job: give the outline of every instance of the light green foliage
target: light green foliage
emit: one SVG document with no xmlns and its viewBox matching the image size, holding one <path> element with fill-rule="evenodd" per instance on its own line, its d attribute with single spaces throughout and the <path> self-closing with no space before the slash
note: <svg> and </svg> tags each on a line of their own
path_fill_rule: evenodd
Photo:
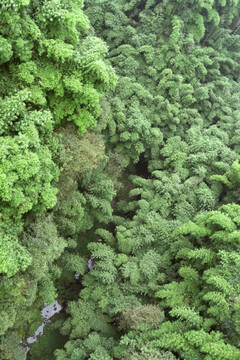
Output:
<svg viewBox="0 0 240 360">
<path fill-rule="evenodd" d="M 229 204 L 221 207 L 218 211 L 213 211 L 196 217 L 194 223 L 192 222 L 183 225 L 175 230 L 173 234 L 176 240 L 172 247 L 171 251 L 177 262 L 177 267 L 180 277 L 179 282 L 173 281 L 170 284 L 162 285 L 156 294 L 156 296 L 162 299 L 161 306 L 171 308 L 169 313 L 173 318 L 181 320 L 185 327 L 189 329 L 194 329 L 197 337 L 197 329 L 203 331 L 211 333 L 212 326 L 223 336 L 221 333 L 227 335 L 232 345 L 236 345 L 235 339 L 238 333 L 238 326 L 234 319 L 238 317 L 238 306 L 235 300 L 239 291 L 236 279 L 236 273 L 238 273 L 239 259 L 238 251 L 239 245 L 238 226 L 239 206 L 235 204 Z M 225 359 L 229 356 L 234 359 L 239 356 L 238 350 L 228 345 L 223 345 L 223 343 L 207 345 L 208 340 L 205 341 L 199 351 L 205 353 L 209 353 L 209 356 Z M 197 342 L 191 340 L 192 332 L 187 335 L 187 340 L 190 341 L 191 346 L 199 346 Z"/>
<path fill-rule="evenodd" d="M 52 137 L 53 121 L 50 112 L 46 111 L 27 111 L 26 104 L 29 92 L 23 91 L 14 96 L 8 97 L 1 101 L 1 165 L 0 169 L 1 175 L 1 184 L 0 188 L 2 221 L 6 225 L 12 221 L 20 220 L 22 215 L 30 210 L 32 210 L 39 214 L 48 208 L 52 208 L 56 203 L 56 196 L 57 190 L 51 185 L 58 180 L 59 171 L 56 165 L 53 161 L 52 148 L 57 140 Z"/>
<path fill-rule="evenodd" d="M 128 351 L 125 353 L 123 358 L 120 359 L 124 360 L 128 360 L 126 359 L 133 360 L 173 360 L 177 358 L 172 354 L 173 353 L 167 352 L 151 351 L 151 349 L 147 349 L 145 353 L 145 351 L 137 352 L 132 351 Z"/>
<path fill-rule="evenodd" d="M 2 228 L 1 270 L 8 275 L 1 275 L 2 335 L 10 327 L 24 335 L 23 325 L 37 318 L 36 312 L 42 301 L 52 302 L 59 292 L 61 300 L 67 304 L 67 317 L 55 324 L 67 340 L 63 349 L 55 350 L 56 360 L 96 359 L 132 359 L 239 360 L 240 311 L 239 304 L 239 218 L 239 97 L 240 91 L 239 0 L 196 1 L 116 0 L 85 0 L 86 18 L 82 0 L 27 0 L 9 1 L 1 0 L 0 53 L 0 137 L 0 204 Z M 100 115 L 99 123 L 93 132 L 86 129 L 95 125 Z M 107 89 L 113 91 L 102 98 Z M 79 279 L 74 279 L 74 272 L 80 275 Z M 2 343 L 8 342 L 8 334 Z"/>
<path fill-rule="evenodd" d="M 104 60 L 108 51 L 106 44 L 89 32 L 89 21 L 83 11 L 83 2 L 78 0 L 55 0 L 47 1 L 25 0 L 8 1 L 0 0 L 0 78 L 0 247 L 0 264 L 1 282 L 0 295 L 2 324 L 1 335 L 10 327 L 18 331 L 24 341 L 29 322 L 35 321 L 43 301 L 52 303 L 57 297 L 56 282 L 65 268 L 84 274 L 87 260 L 67 252 L 63 258 L 64 268 L 52 263 L 60 257 L 67 245 L 73 248 L 77 243 L 69 235 L 79 236 L 79 228 L 89 229 L 93 223 L 91 209 L 101 208 L 101 202 L 85 198 L 88 194 L 82 195 L 78 189 L 81 175 L 85 172 L 91 173 L 102 160 L 104 151 L 103 141 L 96 135 L 88 133 L 85 139 L 77 137 L 77 132 L 83 135 L 89 127 L 94 127 L 101 112 L 100 100 L 106 91 L 113 88 L 116 82 L 116 76 L 112 67 Z M 104 204 L 102 217 L 99 210 L 96 216 L 100 221 L 105 216 L 111 217 L 111 208 L 110 203 L 114 194 L 113 185 L 105 176 L 100 174 L 95 181 L 102 177 L 102 183 L 91 191 L 91 195 L 97 197 L 105 186 L 102 197 Z M 57 204 L 57 196 L 62 200 L 59 221 L 64 220 L 61 227 L 53 222 L 59 213 L 57 207 L 51 215 L 50 210 Z M 72 166 L 70 179 L 66 184 L 66 193 L 62 194 L 61 182 L 69 169 L 70 162 Z M 66 121 L 73 121 L 77 126 L 62 140 L 67 131 Z M 9 354 L 2 349 L 6 359 L 15 358 L 15 353 L 11 354 L 9 344 Z M 65 172 L 57 188 L 61 167 Z M 86 204 L 86 223 L 78 221 L 83 218 Z M 74 189 L 68 202 L 66 200 L 73 187 Z M 60 125 L 66 126 L 61 133 Z M 80 143 L 79 152 L 75 151 Z M 19 359 L 23 355 L 19 351 Z M 86 180 L 87 185 L 92 180 Z M 61 235 L 66 235 L 67 241 Z"/>
<path fill-rule="evenodd" d="M 221 333 L 213 331 L 209 334 L 202 330 L 198 331 L 194 330 L 187 331 L 184 333 L 182 332 L 183 328 L 180 323 L 176 322 L 173 323 L 167 322 L 160 326 L 158 330 L 153 330 L 144 334 L 137 339 L 138 346 L 142 347 L 145 341 L 150 341 L 153 347 L 164 349 L 171 349 L 176 352 L 185 359 L 202 359 L 207 358 L 212 360 L 217 358 L 222 360 L 227 359 L 236 360 L 239 356 L 239 350 L 235 347 L 225 343 L 221 334 Z"/>
<path fill-rule="evenodd" d="M 107 53 L 107 48 L 103 41 L 93 36 L 85 36 L 89 28 L 89 22 L 82 10 L 82 5 L 79 1 L 71 0 L 64 2 L 60 0 L 45 1 L 41 3 L 32 0 L 26 3 L 20 3 L 7 9 L 8 11 L 1 11 L 0 15 L 3 26 L 1 30 L 2 36 L 2 61 L 4 65 L 1 70 L 2 80 L 0 86 L 0 92 L 5 95 L 18 83 L 18 89 L 28 88 L 30 92 L 29 101 L 36 106 L 43 106 L 48 105 L 54 116 L 54 122 L 59 124 L 62 120 L 72 121 L 79 127 L 79 133 L 83 134 L 89 126 L 93 127 L 101 111 L 99 101 L 105 91 L 115 86 L 116 79 L 113 69 L 103 60 Z M 17 63 L 12 60 L 17 58 Z M 3 40 L 6 36 L 9 40 Z M 5 83 L 7 78 L 7 88 Z"/>
<path fill-rule="evenodd" d="M 31 264 L 32 260 L 30 253 L 18 242 L 18 238 L 16 233 L 9 234 L 3 230 L 0 230 L 0 273 L 5 273 L 9 276 L 13 275 L 20 269 L 24 270 Z"/>
<path fill-rule="evenodd" d="M 31 257 L 28 251 L 19 243 L 18 238 L 22 228 L 22 216 L 31 210 L 35 213 L 39 215 L 45 210 L 53 207 L 56 203 L 56 196 L 57 190 L 53 185 L 57 181 L 59 174 L 59 169 L 54 161 L 55 153 L 58 148 L 58 143 L 56 137 L 52 136 L 53 124 L 51 113 L 47 111 L 28 111 L 26 105 L 29 94 L 29 91 L 21 91 L 14 95 L 1 99 L 0 110 L 1 114 L 0 171 L 0 209 L 1 213 L 0 218 L 1 228 L 2 226 L 1 240 L 2 244 L 1 249 L 1 271 L 11 275 L 17 272 L 20 268 L 24 269 L 31 263 Z"/>
</svg>

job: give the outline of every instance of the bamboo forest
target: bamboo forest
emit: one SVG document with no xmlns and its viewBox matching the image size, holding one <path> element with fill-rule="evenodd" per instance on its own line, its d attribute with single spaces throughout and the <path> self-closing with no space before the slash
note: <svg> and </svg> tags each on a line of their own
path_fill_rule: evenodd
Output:
<svg viewBox="0 0 240 360">
<path fill-rule="evenodd" d="M 0 360 L 240 360 L 240 0 L 0 0 Z"/>
</svg>

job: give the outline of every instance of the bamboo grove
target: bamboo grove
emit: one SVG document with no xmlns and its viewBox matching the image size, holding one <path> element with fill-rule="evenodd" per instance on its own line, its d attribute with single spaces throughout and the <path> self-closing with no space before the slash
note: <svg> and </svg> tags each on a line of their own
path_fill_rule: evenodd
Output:
<svg viewBox="0 0 240 360">
<path fill-rule="evenodd" d="M 0 297 L 0 360 L 116 360 L 240 360 L 240 136 L 240 0 L 127 0 L 11 0 L 0 0 Z M 45 326 L 43 336 L 26 351 L 24 344 L 41 323 L 40 311 L 45 303 L 52 304 L 57 298 L 64 310 Z"/>
</svg>

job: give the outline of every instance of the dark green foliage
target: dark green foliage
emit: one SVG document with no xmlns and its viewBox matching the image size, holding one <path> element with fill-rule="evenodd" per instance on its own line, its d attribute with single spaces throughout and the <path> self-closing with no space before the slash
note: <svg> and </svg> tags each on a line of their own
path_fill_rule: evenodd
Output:
<svg viewBox="0 0 240 360">
<path fill-rule="evenodd" d="M 44 328 L 44 332 L 40 339 L 32 345 L 28 354 L 28 358 L 31 360 L 37 360 L 40 358 L 43 360 L 49 360 L 53 359 L 54 354 L 53 356 L 55 350 L 58 348 L 62 348 L 67 338 L 61 335 L 58 330 L 54 329 L 54 324 L 47 324 Z"/>
<path fill-rule="evenodd" d="M 2 321 L 1 326 L 1 333 L 4 334 L 7 329 L 13 327 L 17 329 L 25 323 L 39 317 L 39 310 L 45 300 L 48 304 L 52 303 L 56 297 L 56 289 L 53 281 L 60 276 L 60 269 L 52 265 L 53 261 L 57 259 L 62 253 L 67 244 L 65 240 L 59 236 L 55 224 L 53 223 L 52 216 L 42 216 L 30 225 L 28 229 L 19 239 L 26 254 L 31 254 L 31 262 L 25 272 L 19 272 L 14 276 L 10 278 L 2 275 L 0 285 Z M 14 253 L 15 258 L 15 263 L 10 257 L 6 257 L 6 260 L 2 264 L 3 267 L 6 261 L 12 265 L 8 272 L 12 271 L 20 264 L 16 262 L 16 257 L 19 253 Z"/>
<path fill-rule="evenodd" d="M 76 132 L 76 127 L 68 126 L 60 131 L 62 142 L 64 148 L 62 157 L 63 165 L 63 169 L 58 184 L 59 193 L 58 196 L 58 202 L 54 210 L 55 220 L 59 230 L 64 237 L 71 236 L 76 236 L 81 231 L 89 230 L 93 225 L 93 221 L 101 221 L 105 223 L 110 220 L 112 211 L 111 206 L 111 202 L 115 193 L 112 182 L 105 174 L 105 169 L 107 158 L 104 152 L 104 144 L 99 134 L 91 132 L 86 133 L 83 137 L 79 137 Z"/>
<path fill-rule="evenodd" d="M 119 328 L 133 330 L 121 338 L 114 351 L 115 358 L 172 358 L 171 350 L 182 359 L 236 359 L 240 356 L 237 347 L 237 323 L 233 321 L 236 310 L 233 305 L 233 294 L 238 294 L 237 284 L 230 285 L 237 265 L 237 246 L 234 240 L 237 235 L 237 208 L 223 208 L 213 212 L 222 202 L 226 203 L 237 198 L 237 190 L 227 193 L 220 181 L 230 188 L 233 181 L 237 186 L 237 164 L 239 153 L 237 137 L 239 106 L 236 100 L 239 93 L 238 77 L 239 69 L 239 38 L 235 34 L 238 2 L 233 3 L 219 2 L 206 4 L 198 1 L 194 3 L 186 1 L 179 3 L 149 1 L 113 2 L 103 0 L 97 4 L 86 0 L 86 10 L 96 30 L 107 42 L 110 48 L 109 58 L 120 76 L 115 92 L 107 96 L 108 106 L 104 106 L 104 115 L 108 120 L 104 131 L 107 149 L 124 156 L 124 165 L 133 173 L 132 163 L 137 163 L 143 153 L 147 169 L 141 169 L 143 157 L 130 178 L 132 185 L 129 194 L 117 199 L 114 205 L 115 214 L 108 229 L 98 229 L 102 242 L 88 245 L 94 260 L 94 267 L 83 279 L 83 288 L 79 297 L 85 301 L 94 301 L 103 313 L 122 320 Z M 130 311 L 153 304 L 156 291 L 160 299 L 160 308 L 167 308 L 166 320 L 155 330 L 150 330 L 147 322 L 136 328 Z M 192 236 L 178 239 L 185 226 L 189 226 Z M 187 223 L 197 215 L 196 221 L 207 226 Z M 229 238 L 229 243 L 220 245 L 221 238 Z M 218 229 L 213 225 L 216 220 L 216 227 L 225 224 L 226 228 Z M 229 255 L 233 262 L 231 271 Z"/>
<path fill-rule="evenodd" d="M 65 334 L 70 334 L 70 339 L 79 338 L 83 338 L 87 336 L 92 330 L 102 332 L 104 336 L 112 334 L 111 326 L 107 325 L 110 320 L 107 316 L 102 314 L 98 311 L 96 309 L 94 302 L 83 302 L 81 299 L 77 302 L 73 302 L 69 303 L 67 311 L 68 313 L 72 314 L 72 319 L 70 318 L 66 321 L 61 330 L 62 334 L 67 335 Z"/>
<path fill-rule="evenodd" d="M 112 349 L 115 345 L 115 341 L 111 338 L 106 338 L 100 335 L 96 332 L 92 332 L 85 340 L 80 340 L 80 339 L 68 342 L 65 347 L 65 350 L 56 350 L 55 355 L 56 360 L 67 360 L 76 358 L 80 360 L 91 359 L 98 360 L 103 359 L 109 360 L 113 359 L 112 354 Z"/>
<path fill-rule="evenodd" d="M 240 223 L 239 190 L 239 93 L 240 67 L 239 0 L 196 1 L 116 0 L 86 0 L 84 12 L 82 0 L 58 0 L 42 1 L 28 0 L 8 1 L 2 0 L 0 33 L 0 116 L 0 192 L 1 228 L 0 232 L 1 312 L 2 356 L 15 360 L 14 343 L 19 346 L 17 334 L 23 337 L 37 326 L 42 301 L 53 302 L 58 293 L 67 310 L 64 318 L 53 324 L 53 334 L 61 333 L 63 341 L 58 350 L 50 339 L 44 351 L 44 342 L 34 345 L 31 357 L 62 360 L 90 359 L 235 360 L 240 359 L 239 340 L 240 331 L 239 294 L 239 227 Z"/>
<path fill-rule="evenodd" d="M 149 166 L 158 167 L 159 153 L 158 147 L 162 144 L 162 140 L 174 135 L 185 137 L 186 130 L 195 125 L 209 125 L 222 119 L 222 127 L 226 125 L 226 119 L 238 106 L 235 101 L 235 91 L 239 92 L 232 79 L 234 73 L 234 80 L 239 72 L 239 43 L 237 37 L 230 36 L 228 26 L 234 27 L 235 17 L 237 13 L 237 1 L 231 5 L 224 2 L 220 4 L 195 2 L 194 6 L 186 1 L 174 4 L 164 0 L 160 5 L 155 1 L 128 4 L 121 1 L 112 2 L 105 0 L 97 4 L 89 0 L 86 4 L 86 10 L 96 30 L 106 40 L 110 47 L 110 58 L 117 71 L 121 76 L 114 95 L 110 100 L 111 106 L 111 119 L 107 129 L 108 142 L 120 152 L 124 154 L 126 163 L 132 158 L 135 163 L 142 152 L 148 153 Z M 225 77 L 221 75 L 222 66 L 227 66 L 231 62 L 231 68 Z M 218 52 L 220 40 L 225 55 L 231 53 L 231 61 L 229 55 L 219 56 Z M 218 25 L 222 34 L 217 36 L 218 43 L 214 37 Z M 204 43 L 209 42 L 210 46 L 203 47 L 198 45 L 201 38 Z"/>
<path fill-rule="evenodd" d="M 21 339 L 16 333 L 12 332 L 8 334 L 4 337 L 2 337 L 0 347 L 0 359 L 3 360 L 26 360 L 26 350 L 20 345 Z"/>
</svg>

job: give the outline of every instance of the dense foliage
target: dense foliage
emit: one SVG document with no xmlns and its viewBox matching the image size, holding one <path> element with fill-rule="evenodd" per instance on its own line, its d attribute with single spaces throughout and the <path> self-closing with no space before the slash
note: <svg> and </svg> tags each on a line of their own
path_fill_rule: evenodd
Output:
<svg viewBox="0 0 240 360">
<path fill-rule="evenodd" d="M 27 354 L 19 344 L 39 326 L 39 309 L 44 302 L 51 303 L 58 297 L 65 310 L 52 324 L 39 343 L 32 345 L 28 359 L 63 360 L 87 359 L 234 360 L 240 359 L 240 290 L 239 283 L 240 261 L 240 148 L 239 144 L 240 108 L 240 0 L 195 1 L 119 0 L 53 0 L 38 1 L 32 0 L 0 1 L 0 62 L 0 137 L 0 270 L 1 332 L 0 359 L 24 360 Z"/>
<path fill-rule="evenodd" d="M 101 174 L 96 178 L 93 172 L 105 154 L 92 155 L 89 144 L 95 139 L 95 149 L 104 148 L 101 138 L 93 134 L 83 140 L 77 135 L 94 126 L 101 112 L 100 100 L 106 91 L 112 88 L 116 81 L 116 76 L 112 67 L 104 59 L 107 53 L 107 45 L 89 31 L 89 21 L 82 9 L 83 3 L 77 0 L 59 1 L 10 1 L 0 0 L 0 59 L 1 63 L 0 100 L 0 249 L 1 336 L 5 334 L 8 328 L 12 331 L 2 338 L 0 359 L 25 358 L 26 352 L 15 351 L 20 340 L 25 338 L 31 323 L 39 324 L 39 309 L 43 300 L 51 304 L 57 295 L 55 282 L 61 275 L 61 268 L 53 263 L 63 252 L 66 247 L 76 246 L 61 229 L 68 227 L 60 217 L 64 215 L 71 217 L 66 200 L 68 187 L 66 182 L 63 200 L 61 183 L 69 163 L 76 164 L 81 171 L 91 168 L 91 173 L 85 175 L 86 190 L 84 194 L 76 190 L 77 198 L 71 193 L 76 205 L 72 212 L 76 220 L 82 216 L 81 211 L 86 208 L 81 228 L 88 229 L 93 221 L 89 214 L 96 207 L 93 196 L 99 201 L 100 191 L 97 186 L 99 178 L 111 188 L 111 183 Z M 71 131 L 67 131 L 67 120 L 75 123 L 75 137 L 83 149 L 71 157 L 74 145 L 69 143 L 71 139 Z M 76 175 L 79 171 L 72 168 L 73 177 L 69 177 L 69 191 L 77 186 Z M 107 186 L 102 198 L 106 195 L 106 220 L 110 211 L 108 203 L 115 191 L 107 192 Z M 50 211 L 58 202 L 58 208 Z"/>
</svg>

